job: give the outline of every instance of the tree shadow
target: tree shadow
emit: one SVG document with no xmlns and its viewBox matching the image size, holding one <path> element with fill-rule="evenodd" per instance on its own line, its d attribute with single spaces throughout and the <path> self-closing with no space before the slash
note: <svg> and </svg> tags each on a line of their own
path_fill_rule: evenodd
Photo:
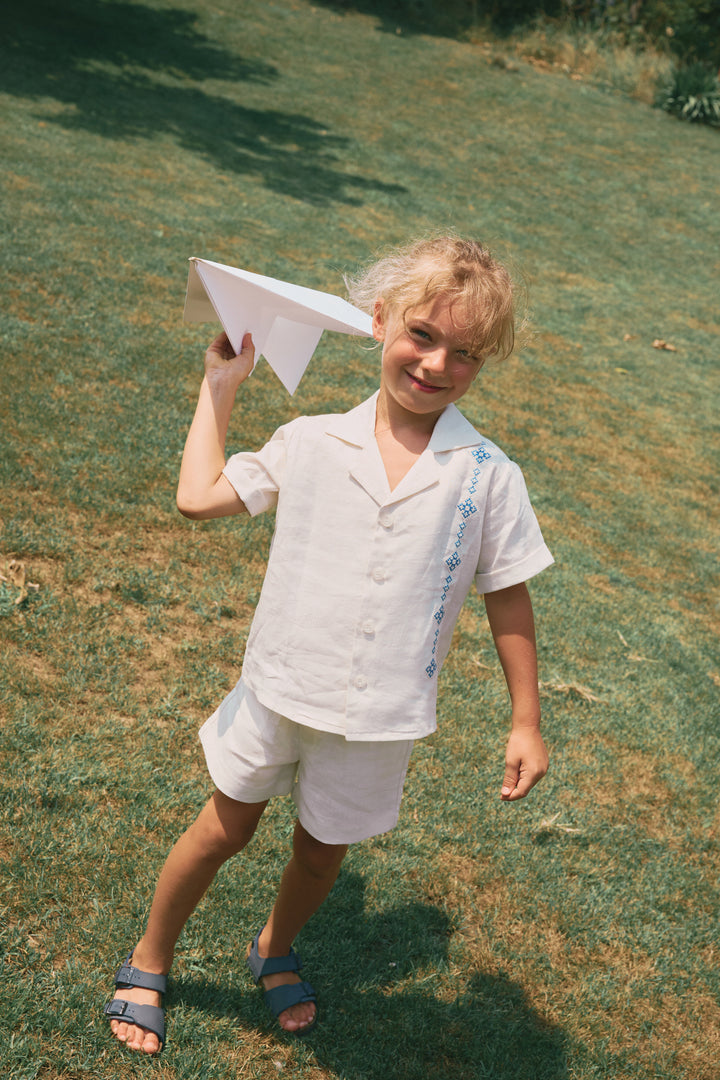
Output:
<svg viewBox="0 0 720 1080">
<path fill-rule="evenodd" d="M 414 903 L 369 916 L 363 912 L 363 879 L 353 873 L 341 876 L 323 910 L 303 931 L 297 948 L 305 957 L 304 974 L 318 987 L 321 1022 L 303 1046 L 310 1047 L 317 1064 L 343 1080 L 473 1080 L 483 1077 L 505 1080 L 564 1080 L 568 1076 L 564 1033 L 533 1010 L 522 987 L 503 974 L 474 973 L 454 1001 L 434 992 L 441 972 L 447 968 L 447 946 L 451 928 L 446 915 L 428 903 Z M 259 992 L 251 987 L 245 992 L 190 977 L 174 980 L 171 1000 L 181 1000 L 184 1006 L 236 1018 L 242 1027 L 254 1027 L 284 1039 L 269 1017 Z"/>
<path fill-rule="evenodd" d="M 201 85 L 207 79 L 271 84 L 281 76 L 275 66 L 262 60 L 245 60 L 197 31 L 193 14 L 179 9 L 155 9 L 123 0 L 10 0 L 4 9 L 6 30 L 0 45 L 0 91 L 38 101 L 40 118 L 69 130 L 83 130 L 105 137 L 150 139 L 162 135 L 170 136 L 183 148 L 202 157 L 221 170 L 257 177 L 270 189 L 319 206 L 335 201 L 360 206 L 366 193 L 404 194 L 406 188 L 346 171 L 342 159 L 354 145 L 349 137 L 332 133 L 313 117 L 270 109 L 246 107 Z M 66 106 L 60 113 L 47 100 Z"/>
<path fill-rule="evenodd" d="M 552 16 L 560 14 L 562 10 L 561 0 L 478 0 L 445 0 L 441 5 L 434 0 L 318 0 L 319 4 L 341 14 L 352 10 L 376 17 L 380 31 L 388 33 L 423 34 L 453 38 L 461 38 L 477 24 L 489 25 L 496 33 L 503 34 L 529 22 L 541 14 Z"/>
</svg>

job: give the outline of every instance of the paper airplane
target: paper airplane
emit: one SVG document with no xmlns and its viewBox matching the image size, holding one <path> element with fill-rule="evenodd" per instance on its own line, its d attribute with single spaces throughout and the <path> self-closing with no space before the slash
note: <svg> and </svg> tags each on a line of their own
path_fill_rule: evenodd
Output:
<svg viewBox="0 0 720 1080">
<path fill-rule="evenodd" d="M 189 322 L 220 320 L 236 353 L 240 351 L 245 333 L 251 332 L 255 348 L 255 363 L 262 354 L 290 394 L 294 394 L 324 330 L 372 337 L 372 317 L 337 296 L 199 258 L 191 258 L 183 320 Z"/>
</svg>

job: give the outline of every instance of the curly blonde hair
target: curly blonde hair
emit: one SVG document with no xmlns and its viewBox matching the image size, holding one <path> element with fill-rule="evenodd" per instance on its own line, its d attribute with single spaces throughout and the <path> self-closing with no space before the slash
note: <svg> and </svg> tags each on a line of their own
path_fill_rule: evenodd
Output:
<svg viewBox="0 0 720 1080">
<path fill-rule="evenodd" d="M 372 314 L 377 299 L 382 301 L 384 311 L 389 309 L 400 310 L 404 319 L 410 311 L 443 295 L 452 306 L 461 308 L 467 314 L 467 324 L 463 326 L 472 352 L 483 360 L 492 357 L 502 360 L 509 356 L 515 345 L 515 288 L 508 272 L 479 242 L 447 235 L 421 239 L 392 250 L 355 277 L 345 277 L 350 302 Z"/>
</svg>

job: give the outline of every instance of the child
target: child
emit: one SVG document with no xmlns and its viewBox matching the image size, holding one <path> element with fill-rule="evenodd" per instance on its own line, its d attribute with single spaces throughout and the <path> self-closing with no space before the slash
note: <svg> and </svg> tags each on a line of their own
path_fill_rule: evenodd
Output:
<svg viewBox="0 0 720 1080">
<path fill-rule="evenodd" d="M 291 942 L 328 895 L 350 844 L 395 827 L 412 741 L 434 731 L 437 679 L 461 605 L 473 582 L 482 595 L 511 698 L 512 718 L 501 799 L 522 799 L 547 770 L 547 754 L 539 730 L 538 680 L 532 608 L 525 581 L 553 562 L 540 532 L 519 470 L 496 446 L 477 433 L 455 407 L 488 357 L 505 358 L 514 346 L 512 285 L 506 271 L 476 242 L 444 237 L 416 243 L 387 256 L 349 287 L 351 300 L 373 313 L 373 335 L 383 345 L 380 389 L 374 396 L 345 415 L 302 417 L 282 427 L 258 453 L 239 453 L 225 461 L 225 439 L 236 391 L 252 369 L 254 347 L 248 334 L 238 356 L 222 333 L 206 351 L 204 380 L 182 460 L 177 499 L 181 513 L 196 520 L 277 508 L 276 526 L 263 589 L 250 633 L 240 681 L 200 732 L 215 793 L 170 853 L 159 879 L 145 933 L 116 976 L 117 995 L 106 1008 L 114 1035 L 132 1049 L 155 1054 L 165 1042 L 162 998 L 178 935 L 223 862 L 247 845 L 271 796 L 292 793 L 298 812 L 291 859 L 284 871 L 274 907 L 248 950 L 247 962 L 281 1028 L 298 1036 L 310 1030 L 317 1018 L 315 992 L 301 977 Z"/>
</svg>

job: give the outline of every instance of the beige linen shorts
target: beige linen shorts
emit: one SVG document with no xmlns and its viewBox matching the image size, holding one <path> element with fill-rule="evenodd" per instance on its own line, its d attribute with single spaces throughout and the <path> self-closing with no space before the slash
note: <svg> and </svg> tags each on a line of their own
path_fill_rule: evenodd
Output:
<svg viewBox="0 0 720 1080">
<path fill-rule="evenodd" d="M 263 802 L 276 795 L 291 794 L 297 808 L 299 820 L 308 833 L 325 844 L 350 844 L 390 830 L 397 824 L 402 792 L 413 741 L 348 742 L 342 735 L 320 731 L 295 723 L 263 706 L 241 679 L 199 732 L 211 778 L 218 789 L 232 799 L 247 803 Z"/>
</svg>

